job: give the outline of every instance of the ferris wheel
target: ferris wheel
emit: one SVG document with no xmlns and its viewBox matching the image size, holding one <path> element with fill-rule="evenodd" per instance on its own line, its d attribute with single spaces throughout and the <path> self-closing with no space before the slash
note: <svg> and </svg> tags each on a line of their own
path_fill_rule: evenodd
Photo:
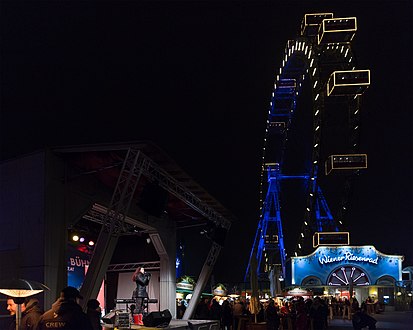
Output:
<svg viewBox="0 0 413 330">
<path fill-rule="evenodd" d="M 282 62 L 276 77 L 269 107 L 264 142 L 261 172 L 261 202 L 260 218 L 245 277 L 256 267 L 259 278 L 267 279 L 270 272 L 276 272 L 277 277 L 285 277 L 287 253 L 285 243 L 286 238 L 297 242 L 293 250 L 287 252 L 295 256 L 306 254 L 319 244 L 331 241 L 342 243 L 348 239 L 348 233 L 344 232 L 343 218 L 347 212 L 353 177 L 361 170 L 367 168 L 367 155 L 359 152 L 361 97 L 370 84 L 370 70 L 357 68 L 352 42 L 357 30 L 357 17 L 334 18 L 333 13 L 305 14 L 296 40 L 288 40 L 282 58 Z M 296 229 L 284 236 L 283 227 L 286 221 L 293 222 Z"/>
</svg>

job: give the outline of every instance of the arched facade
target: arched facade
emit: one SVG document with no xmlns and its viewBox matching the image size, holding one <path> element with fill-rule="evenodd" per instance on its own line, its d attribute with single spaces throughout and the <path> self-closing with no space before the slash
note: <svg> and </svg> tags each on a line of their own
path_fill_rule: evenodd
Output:
<svg viewBox="0 0 413 330">
<path fill-rule="evenodd" d="M 391 291 L 393 294 L 396 283 L 402 280 L 402 264 L 404 257 L 397 255 L 387 255 L 380 252 L 373 246 L 367 245 L 365 246 L 319 246 L 311 255 L 291 258 L 291 268 L 287 269 L 292 273 L 286 279 L 287 286 L 298 286 L 313 290 L 314 294 L 334 296 L 348 296 L 355 295 L 359 301 L 364 300 L 371 295 L 383 303 Z"/>
</svg>

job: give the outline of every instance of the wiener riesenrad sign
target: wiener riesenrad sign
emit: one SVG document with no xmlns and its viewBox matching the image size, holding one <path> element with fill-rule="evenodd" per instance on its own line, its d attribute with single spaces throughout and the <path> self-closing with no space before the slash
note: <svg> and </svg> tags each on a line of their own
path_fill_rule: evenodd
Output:
<svg viewBox="0 0 413 330">
<path fill-rule="evenodd" d="M 343 253 L 345 254 L 340 256 L 322 255 L 322 256 L 318 258 L 318 260 L 320 264 L 324 264 L 340 262 L 344 261 L 355 262 L 367 262 L 373 264 L 378 264 L 378 257 L 368 257 L 356 255 L 348 251 Z"/>
<path fill-rule="evenodd" d="M 341 269 L 348 270 L 349 274 L 352 273 L 360 284 L 367 285 L 374 285 L 381 279 L 385 277 L 391 277 L 396 281 L 400 281 L 403 256 L 397 255 L 387 255 L 380 252 L 373 246 L 368 245 L 364 246 L 319 246 L 312 254 L 305 256 L 291 258 L 291 285 L 305 285 L 310 280 L 315 283 L 319 283 L 322 285 L 346 285 L 346 280 L 341 280 Z"/>
</svg>

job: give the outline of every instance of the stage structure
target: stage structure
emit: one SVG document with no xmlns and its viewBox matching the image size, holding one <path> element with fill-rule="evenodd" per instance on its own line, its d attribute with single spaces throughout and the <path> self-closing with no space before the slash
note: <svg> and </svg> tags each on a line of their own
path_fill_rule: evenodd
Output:
<svg viewBox="0 0 413 330">
<path fill-rule="evenodd" d="M 200 293 L 208 279 L 225 239 L 225 234 L 229 230 L 233 216 L 217 201 L 195 182 L 162 150 L 148 141 L 127 143 L 58 147 L 44 150 L 2 163 L 2 202 L 0 206 L 1 222 L 5 229 L 1 235 L 0 256 L 2 267 L 1 278 L 16 277 L 27 277 L 46 283 L 52 289 L 45 294 L 44 305 L 50 307 L 58 293 L 67 284 L 67 253 L 69 232 L 77 230 L 81 227 L 90 234 L 98 228 L 92 257 L 81 289 L 84 304 L 91 298 L 96 297 L 120 238 L 145 234 L 156 251 L 159 260 L 153 260 L 159 269 L 160 310 L 169 309 L 175 316 L 176 294 L 175 260 L 176 246 L 176 230 L 189 226 L 204 226 L 208 223 L 213 225 L 217 232 L 224 233 L 218 237 L 211 237 L 212 246 L 197 282 Z M 133 254 L 134 259 L 127 262 L 136 264 L 146 261 Z M 31 230 L 19 234 L 23 225 Z M 196 289 L 193 295 L 195 302 L 198 298 Z M 36 251 L 26 246 L 37 246 Z"/>
<path fill-rule="evenodd" d="M 370 70 L 356 68 L 356 61 L 352 48 L 352 42 L 357 30 L 357 17 L 334 17 L 333 13 L 305 14 L 297 38 L 287 42 L 279 71 L 277 72 L 268 113 L 267 125 L 265 133 L 261 174 L 261 202 L 260 217 L 245 277 L 246 281 L 251 272 L 256 272 L 260 281 L 271 282 L 272 294 L 280 293 L 281 283 L 285 278 L 287 254 L 285 240 L 292 240 L 291 234 L 285 237 L 283 231 L 283 222 L 295 223 L 298 240 L 292 254 L 297 256 L 312 252 L 314 234 L 326 232 L 333 233 L 327 238 L 333 241 L 345 234 L 343 221 L 348 205 L 353 178 L 363 169 L 367 168 L 367 155 L 359 152 L 359 144 L 361 97 L 370 84 Z M 257 269 L 251 269 L 252 259 L 256 259 Z M 328 243 L 326 239 L 321 243 Z"/>
</svg>

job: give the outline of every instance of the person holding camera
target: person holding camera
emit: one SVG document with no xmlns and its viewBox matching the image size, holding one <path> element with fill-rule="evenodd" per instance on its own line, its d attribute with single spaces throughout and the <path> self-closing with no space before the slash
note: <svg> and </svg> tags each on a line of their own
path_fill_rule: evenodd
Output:
<svg viewBox="0 0 413 330">
<path fill-rule="evenodd" d="M 148 294 L 146 290 L 146 288 L 149 283 L 151 275 L 150 273 L 146 273 L 143 267 L 138 267 L 134 273 L 132 277 L 132 282 L 133 280 L 136 284 L 136 288 L 133 292 L 132 298 L 135 299 L 137 312 L 139 314 L 143 314 L 145 308 L 144 303 L 145 298 L 147 301 L 148 297 Z"/>
</svg>

